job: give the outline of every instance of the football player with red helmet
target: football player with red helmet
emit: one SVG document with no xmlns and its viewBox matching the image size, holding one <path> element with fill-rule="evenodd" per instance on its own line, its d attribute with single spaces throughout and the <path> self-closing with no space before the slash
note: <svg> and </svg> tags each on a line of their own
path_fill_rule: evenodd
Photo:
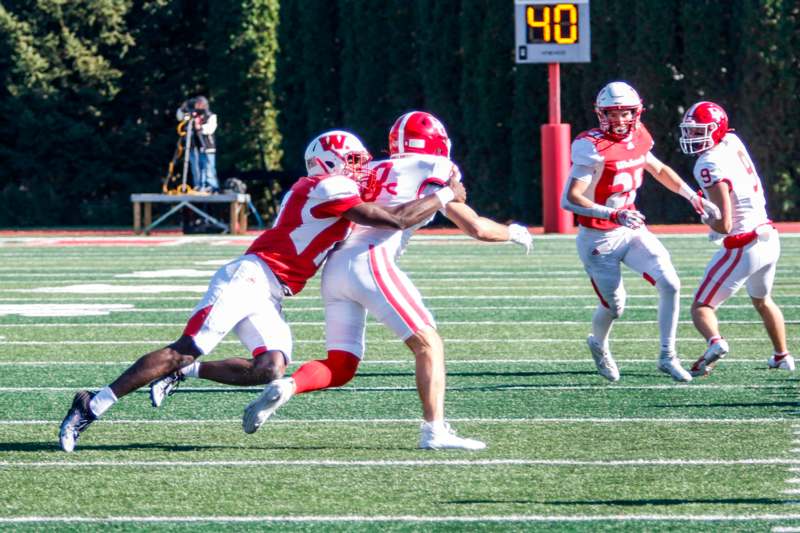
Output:
<svg viewBox="0 0 800 533">
<path fill-rule="evenodd" d="M 62 449 L 71 453 L 82 431 L 114 405 L 118 399 L 151 382 L 151 401 L 159 406 L 186 374 L 229 384 L 244 385 L 265 384 L 283 375 L 292 353 L 291 333 L 281 311 L 283 298 L 298 294 L 321 266 L 328 252 L 338 243 L 347 238 L 355 224 L 397 230 L 409 228 L 428 218 L 452 201 L 464 202 L 466 194 L 462 184 L 453 178 L 436 194 L 387 209 L 362 199 L 364 178 L 370 174 L 365 167 L 371 156 L 353 133 L 335 130 L 324 133 L 313 140 L 306 151 L 306 163 L 309 175 L 298 180 L 286 194 L 273 227 L 263 232 L 251 245 L 245 254 L 219 269 L 211 279 L 207 292 L 195 308 L 180 337 L 174 343 L 143 356 L 113 382 L 95 393 L 79 391 L 61 425 L 59 438 Z M 200 367 L 196 359 L 211 352 L 232 329 L 252 355 L 252 359 L 235 358 L 210 362 Z"/>
<path fill-rule="evenodd" d="M 729 352 L 729 345 L 721 335 L 715 310 L 745 285 L 753 305 L 760 315 L 773 345 L 773 353 L 768 362 L 769 367 L 794 371 L 794 361 L 787 348 L 784 319 L 781 311 L 770 296 L 780 252 L 779 234 L 767 216 L 765 195 L 760 178 L 746 148 L 741 140 L 729 127 L 727 112 L 720 106 L 710 101 L 702 101 L 690 106 L 680 124 L 680 146 L 683 153 L 698 156 L 694 168 L 694 176 L 707 198 L 719 208 L 721 215 L 719 219 L 705 221 L 712 228 L 712 238 L 722 237 L 723 246 L 709 262 L 692 304 L 692 316 L 695 326 L 707 341 L 707 349 L 691 368 L 691 373 L 696 376 L 707 375 L 719 360 Z"/>
<path fill-rule="evenodd" d="M 476 450 L 486 447 L 482 441 L 457 436 L 444 418 L 445 374 L 443 342 L 436 329 L 436 325 L 417 288 L 396 263 L 396 259 L 404 250 L 414 230 L 425 222 L 406 230 L 379 229 L 358 225 L 349 239 L 341 244 L 329 257 L 323 270 L 321 289 L 325 306 L 327 358 L 306 363 L 288 378 L 276 380 L 264 403 L 264 420 L 293 395 L 343 385 L 352 379 L 365 352 L 365 332 L 367 311 L 390 329 L 415 353 L 417 385 L 423 409 L 423 419 L 419 447 L 425 449 L 457 449 Z M 415 198 L 437 193 L 449 178 L 460 175 L 459 169 L 450 159 L 451 143 L 443 124 L 429 112 L 413 111 L 399 117 L 389 131 L 389 159 L 370 163 L 374 181 L 372 196 L 376 204 L 389 208 Z M 512 241 L 530 250 L 532 236 L 522 225 L 507 226 L 478 215 L 468 205 L 455 209 L 449 204 L 442 212 L 473 238 L 486 241 Z"/>
<path fill-rule="evenodd" d="M 608 339 L 613 322 L 623 314 L 626 296 L 620 268 L 622 262 L 656 287 L 659 297 L 658 317 L 661 347 L 657 367 L 677 381 L 691 381 L 692 377 L 681 365 L 675 350 L 675 341 L 679 308 L 680 283 L 667 250 L 645 226 L 645 217 L 635 206 L 636 193 L 642 183 L 645 170 L 664 186 L 687 199 L 697 211 L 705 216 L 718 214 L 716 207 L 699 196 L 670 168 L 652 154 L 653 140 L 641 120 L 643 105 L 638 93 L 628 84 L 620 81 L 610 83 L 601 89 L 597 96 L 594 107 L 600 126 L 579 134 L 572 144 L 572 167 L 562 198 L 562 207 L 577 214 L 579 229 L 576 241 L 579 255 L 599 300 L 592 322 L 592 333 L 586 339 L 600 375 L 611 381 L 619 380 L 619 371 L 608 347 Z"/>
</svg>

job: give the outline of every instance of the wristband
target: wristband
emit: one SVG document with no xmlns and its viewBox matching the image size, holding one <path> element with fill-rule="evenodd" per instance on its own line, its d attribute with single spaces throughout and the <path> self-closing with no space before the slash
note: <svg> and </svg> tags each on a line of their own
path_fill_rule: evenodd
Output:
<svg viewBox="0 0 800 533">
<path fill-rule="evenodd" d="M 678 194 L 685 198 L 688 201 L 692 202 L 694 197 L 698 194 L 684 182 L 682 182 L 679 189 Z"/>
<path fill-rule="evenodd" d="M 455 198 L 455 194 L 451 187 L 446 187 L 439 190 L 434 193 L 438 198 L 443 206 L 445 206 L 451 201 Z"/>
</svg>

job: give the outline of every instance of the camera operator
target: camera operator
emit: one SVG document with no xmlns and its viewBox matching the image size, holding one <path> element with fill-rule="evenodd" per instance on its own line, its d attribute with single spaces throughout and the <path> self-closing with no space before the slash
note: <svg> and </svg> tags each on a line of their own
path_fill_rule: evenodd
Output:
<svg viewBox="0 0 800 533">
<path fill-rule="evenodd" d="M 198 192 L 214 193 L 219 191 L 219 185 L 217 177 L 215 158 L 216 154 L 215 131 L 217 127 L 217 115 L 210 110 L 208 99 L 202 95 L 184 102 L 177 111 L 176 116 L 179 121 L 192 120 L 192 130 L 191 147 L 189 155 L 193 179 L 193 188 Z"/>
</svg>

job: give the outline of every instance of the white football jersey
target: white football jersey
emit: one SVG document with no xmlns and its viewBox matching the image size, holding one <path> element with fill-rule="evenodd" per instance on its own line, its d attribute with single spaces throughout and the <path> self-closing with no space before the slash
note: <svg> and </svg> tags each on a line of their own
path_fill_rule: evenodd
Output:
<svg viewBox="0 0 800 533">
<path fill-rule="evenodd" d="M 446 157 L 420 154 L 409 154 L 384 160 L 371 162 L 368 167 L 376 173 L 376 193 L 373 198 L 364 197 L 366 201 L 373 200 L 376 204 L 386 207 L 396 206 L 432 193 L 445 186 L 455 164 Z M 402 253 L 414 231 L 430 222 L 432 217 L 407 230 L 381 229 L 358 225 L 355 226 L 349 238 L 339 245 L 339 249 L 349 249 L 357 246 L 368 249 L 370 245 L 385 247 L 391 258 L 396 257 Z"/>
<path fill-rule="evenodd" d="M 733 235 L 750 231 L 769 221 L 766 211 L 766 201 L 761 180 L 749 155 L 746 148 L 738 136 L 728 132 L 720 143 L 700 155 L 694 167 L 694 176 L 698 183 L 704 190 L 719 182 L 726 182 L 731 190 L 732 225 L 731 234 Z"/>
</svg>

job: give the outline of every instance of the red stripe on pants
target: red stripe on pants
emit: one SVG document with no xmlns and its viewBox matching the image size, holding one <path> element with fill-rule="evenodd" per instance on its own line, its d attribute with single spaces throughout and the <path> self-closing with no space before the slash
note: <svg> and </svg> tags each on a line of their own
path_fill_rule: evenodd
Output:
<svg viewBox="0 0 800 533">
<path fill-rule="evenodd" d="M 194 337 L 200 330 L 203 324 L 212 310 L 213 306 L 212 304 L 201 309 L 190 318 L 183 332 L 183 335 Z"/>
<path fill-rule="evenodd" d="M 722 257 L 712 268 L 708 273 L 697 292 L 695 298 L 695 300 L 699 302 L 702 294 L 708 284 L 716 273 L 729 258 L 731 254 L 731 250 L 727 249 Z"/>
<path fill-rule="evenodd" d="M 733 253 L 737 254 L 729 267 L 723 274 L 713 288 L 703 303 L 705 305 L 710 305 L 710 303 L 723 282 L 728 278 L 739 262 L 743 254 L 743 248 L 739 248 Z"/>
<path fill-rule="evenodd" d="M 593 278 L 590 278 L 591 284 L 602 305 L 607 308 L 611 308 L 601 294 Z"/>
<path fill-rule="evenodd" d="M 420 330 L 422 326 L 417 323 L 402 307 L 392 293 L 385 280 L 382 276 L 379 269 L 378 264 L 379 259 L 375 251 L 374 246 L 370 245 L 370 263 L 374 278 L 381 292 L 395 311 L 399 314 L 401 318 L 411 330 L 415 332 Z"/>
</svg>

